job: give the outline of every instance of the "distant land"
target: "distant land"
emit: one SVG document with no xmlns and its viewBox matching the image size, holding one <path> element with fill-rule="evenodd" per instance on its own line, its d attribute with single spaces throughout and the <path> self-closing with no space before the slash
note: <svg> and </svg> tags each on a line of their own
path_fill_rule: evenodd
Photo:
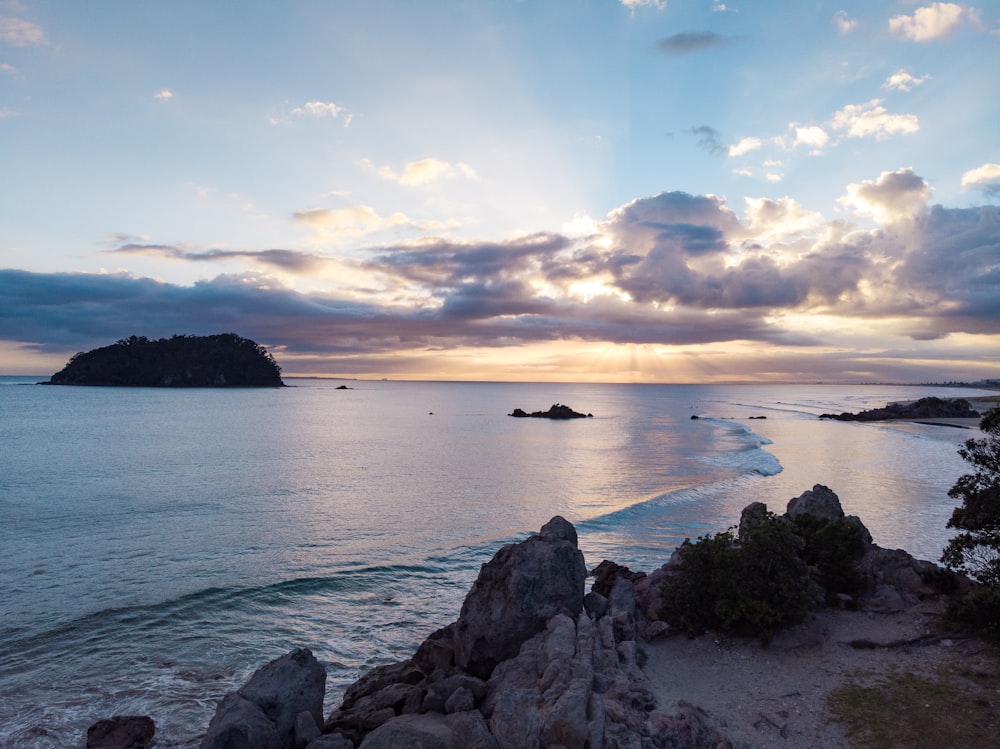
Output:
<svg viewBox="0 0 1000 749">
<path fill-rule="evenodd" d="M 75 354 L 63 369 L 51 376 L 50 381 L 39 384 L 62 385 L 146 387 L 282 387 L 281 368 L 263 346 L 231 332 L 206 336 L 180 335 L 154 340 L 134 335 L 107 346 Z"/>
</svg>

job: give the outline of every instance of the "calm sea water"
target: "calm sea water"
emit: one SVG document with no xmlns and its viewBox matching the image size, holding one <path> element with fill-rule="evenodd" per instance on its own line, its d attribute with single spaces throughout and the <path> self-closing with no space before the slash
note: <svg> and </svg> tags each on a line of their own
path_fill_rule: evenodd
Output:
<svg viewBox="0 0 1000 749">
<path fill-rule="evenodd" d="M 607 558 L 647 571 L 663 563 L 680 541 L 730 527 L 748 502 L 763 501 L 776 511 L 817 482 L 834 488 L 848 512 L 860 515 L 879 543 L 935 560 L 948 537 L 944 526 L 954 504 L 945 492 L 966 469 L 955 449 L 975 432 L 907 424 L 879 425 L 819 421 L 820 412 L 864 409 L 928 394 L 926 388 L 809 386 L 694 386 L 361 382 L 288 380 L 293 387 L 271 390 L 179 390 L 34 387 L 34 379 L 0 379 L 0 747 L 81 747 L 89 724 L 111 714 L 148 714 L 157 721 L 159 747 L 194 747 L 222 695 L 242 683 L 256 667 L 294 647 L 307 646 L 328 666 L 328 709 L 346 686 L 368 667 L 404 657 L 430 632 L 454 619 L 479 568 L 502 544 L 525 537 L 557 513 L 575 522 L 589 567 Z M 508 418 L 512 408 L 545 409 L 558 402 L 595 415 L 593 419 L 560 422 Z M 944 396 L 975 395 L 980 391 L 947 390 Z"/>
</svg>

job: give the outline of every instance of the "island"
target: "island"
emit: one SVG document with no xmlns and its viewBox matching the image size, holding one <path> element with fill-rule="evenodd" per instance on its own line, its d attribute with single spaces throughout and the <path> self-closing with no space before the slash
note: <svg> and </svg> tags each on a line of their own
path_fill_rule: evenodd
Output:
<svg viewBox="0 0 1000 749">
<path fill-rule="evenodd" d="M 544 418 L 557 420 L 561 420 L 581 418 L 593 418 L 592 413 L 585 414 L 578 412 L 567 406 L 558 403 L 551 406 L 548 411 L 536 411 L 529 413 L 520 408 L 516 408 L 508 415 L 517 418 Z"/>
<path fill-rule="evenodd" d="M 56 373 L 44 384 L 57 385 L 150 387 L 283 387 L 280 367 L 266 349 L 255 342 L 231 332 L 206 336 L 180 335 L 154 340 L 134 335 L 110 345 L 75 354 L 63 369 Z"/>
<path fill-rule="evenodd" d="M 912 402 L 889 403 L 885 407 L 862 411 L 856 414 L 846 412 L 839 414 L 822 414 L 819 418 L 846 421 L 859 421 L 863 422 L 889 420 L 955 419 L 975 419 L 981 415 L 971 407 L 970 401 L 963 398 L 951 398 L 925 397 Z"/>
</svg>

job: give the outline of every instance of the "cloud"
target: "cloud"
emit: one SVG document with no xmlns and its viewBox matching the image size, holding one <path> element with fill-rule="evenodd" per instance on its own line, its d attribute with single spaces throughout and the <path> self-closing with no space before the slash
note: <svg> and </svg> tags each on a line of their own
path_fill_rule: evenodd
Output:
<svg viewBox="0 0 1000 749">
<path fill-rule="evenodd" d="M 820 214 L 805 209 L 793 198 L 786 197 L 778 199 L 756 198 L 745 198 L 747 226 L 755 241 L 768 241 L 815 232 L 824 222 Z"/>
<path fill-rule="evenodd" d="M 923 42 L 950 37 L 959 24 L 966 11 L 959 4 L 938 2 L 924 7 L 918 8 L 913 15 L 898 15 L 891 18 L 888 23 L 890 32 L 912 41 Z"/>
<path fill-rule="evenodd" d="M 702 32 L 683 32 L 661 39 L 658 44 L 660 51 L 668 55 L 682 55 L 694 53 L 709 49 L 728 46 L 735 41 L 731 38 L 722 36 L 710 31 Z"/>
<path fill-rule="evenodd" d="M 245 260 L 261 265 L 299 274 L 310 274 L 320 270 L 329 263 L 329 259 L 310 253 L 297 250 L 279 249 L 257 250 L 253 251 L 213 249 L 207 250 L 190 250 L 183 247 L 172 245 L 144 244 L 129 242 L 106 252 L 115 254 L 159 256 L 177 260 L 192 262 L 217 262 L 231 260 Z"/>
<path fill-rule="evenodd" d="M 909 167 L 892 172 L 882 172 L 877 180 L 848 184 L 847 195 L 840 199 L 841 203 L 856 210 L 861 214 L 870 216 L 880 223 L 889 224 L 902 220 L 911 219 L 924 211 L 926 203 L 930 196 L 930 189 L 926 182 Z"/>
<path fill-rule="evenodd" d="M 45 44 L 46 40 L 44 33 L 40 27 L 26 20 L 9 17 L 0 17 L 0 40 L 11 46 L 20 47 L 35 46 Z"/>
<path fill-rule="evenodd" d="M 19 113 L 15 110 L 7 108 L 0 107 L 0 120 L 2 120 L 18 116 Z"/>
<path fill-rule="evenodd" d="M 872 137 L 881 140 L 891 135 L 916 133 L 919 129 L 919 119 L 913 114 L 898 115 L 890 114 L 882 105 L 882 100 L 874 99 L 863 104 L 846 106 L 834 114 L 831 124 L 833 129 L 846 131 L 847 136 L 853 138 Z"/>
<path fill-rule="evenodd" d="M 453 164 L 434 158 L 427 158 L 405 164 L 401 172 L 397 172 L 388 166 L 376 169 L 377 173 L 385 179 L 397 182 L 402 185 L 409 186 L 423 186 L 437 181 L 459 177 L 471 179 L 475 177 L 475 172 L 468 164 L 462 163 Z M 374 165 L 369 160 L 363 160 L 362 165 L 374 169 Z"/>
<path fill-rule="evenodd" d="M 902 68 L 888 78 L 882 85 L 882 89 L 894 89 L 907 92 L 916 86 L 921 85 L 931 78 L 927 75 L 918 78 L 913 76 Z"/>
<path fill-rule="evenodd" d="M 962 188 L 971 187 L 977 187 L 981 189 L 988 195 L 995 196 L 1000 194 L 1000 164 L 994 163 L 988 163 L 974 169 L 966 171 L 963 175 L 961 181 Z"/>
<path fill-rule="evenodd" d="M 363 205 L 354 205 L 344 209 L 319 209 L 298 211 L 293 214 L 294 221 L 310 229 L 321 239 L 358 238 L 388 228 L 409 224 L 410 220 L 403 213 L 395 213 L 387 217 L 380 216 L 372 207 Z"/>
<path fill-rule="evenodd" d="M 858 21 L 849 17 L 845 11 L 841 10 L 835 13 L 832 18 L 833 23 L 837 26 L 838 32 L 842 35 L 846 35 L 855 29 L 858 25 Z"/>
<path fill-rule="evenodd" d="M 286 114 L 268 117 L 271 125 L 288 124 L 291 120 L 306 119 L 327 119 L 342 120 L 345 128 L 352 123 L 354 115 L 349 109 L 336 103 L 317 100 L 311 100 L 300 106 L 294 107 Z"/>
<path fill-rule="evenodd" d="M 575 235 L 537 233 L 500 241 L 436 239 L 371 247 L 363 259 L 337 261 L 351 280 L 330 291 L 303 293 L 262 272 L 218 276 L 186 287 L 125 274 L 43 273 L 0 269 L 0 339 L 68 354 L 134 334 L 153 336 L 233 330 L 298 359 L 313 357 L 369 363 L 327 364 L 327 368 L 370 366 L 379 357 L 424 357 L 428 351 L 518 347 L 558 341 L 690 346 L 739 341 L 764 353 L 768 346 L 794 346 L 819 356 L 831 339 L 809 331 L 864 331 L 927 341 L 958 333 L 1000 336 L 1000 208 L 991 205 L 965 209 L 927 208 L 929 186 L 910 168 L 848 186 L 844 204 L 879 219 L 882 225 L 866 231 L 841 222 L 830 223 L 787 197 L 746 199 L 744 221 L 718 196 L 670 192 L 630 201 Z M 115 254 L 152 254 L 191 263 L 246 261 L 264 270 L 310 273 L 334 259 L 296 249 L 228 250 L 151 243 L 129 235 L 115 235 Z M 329 216 L 315 215 L 302 220 L 330 221 Z"/>
<path fill-rule="evenodd" d="M 168 101 L 174 97 L 174 93 L 170 89 L 164 88 L 157 92 L 154 96 L 155 99 L 164 101 Z"/>
<path fill-rule="evenodd" d="M 730 157 L 737 157 L 758 149 L 762 146 L 763 142 L 760 138 L 752 137 L 744 137 L 735 144 L 728 147 L 727 154 Z"/>
<path fill-rule="evenodd" d="M 17 69 L 14 66 L 7 63 L 0 63 L 0 72 L 5 74 L 14 75 L 17 73 Z"/>
<path fill-rule="evenodd" d="M 720 138 L 720 133 L 711 127 L 706 125 L 702 125 L 689 130 L 698 137 L 697 145 L 713 154 L 724 154 L 728 151 L 723 145 Z"/>
<path fill-rule="evenodd" d="M 636 7 L 650 6 L 658 9 L 662 9 L 666 7 L 666 0 L 620 0 L 620 3 L 624 6 L 634 11 Z"/>
<path fill-rule="evenodd" d="M 803 145 L 811 148 L 813 153 L 819 153 L 827 144 L 829 140 L 829 135 L 821 126 L 800 126 L 793 122 L 790 126 L 794 131 L 795 135 L 792 145 L 792 149 Z"/>
</svg>

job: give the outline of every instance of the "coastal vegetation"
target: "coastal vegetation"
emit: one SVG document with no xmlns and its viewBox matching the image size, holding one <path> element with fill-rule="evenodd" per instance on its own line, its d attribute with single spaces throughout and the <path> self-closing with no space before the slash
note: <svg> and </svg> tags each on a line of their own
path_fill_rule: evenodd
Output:
<svg viewBox="0 0 1000 749">
<path fill-rule="evenodd" d="M 111 345 L 75 354 L 63 369 L 53 375 L 47 384 L 65 385 L 168 387 L 282 387 L 281 369 L 270 353 L 261 345 L 232 333 L 203 336 L 180 335 L 154 340 L 135 335 L 122 339 Z"/>
<path fill-rule="evenodd" d="M 678 560 L 661 593 L 661 617 L 674 628 L 694 638 L 707 630 L 740 635 L 758 636 L 765 641 L 778 629 L 801 619 L 818 598 L 836 604 L 843 595 L 846 600 L 858 593 L 863 581 L 855 563 L 864 555 L 866 547 L 863 526 L 846 517 L 825 518 L 806 513 L 790 516 L 778 516 L 760 508 L 745 515 L 737 536 L 730 530 L 683 543 L 678 550 Z"/>
<path fill-rule="evenodd" d="M 949 612 L 951 619 L 996 638 L 1000 637 L 1000 408 L 994 408 L 985 414 L 980 423 L 984 438 L 966 440 L 958 454 L 974 468 L 973 472 L 961 476 L 949 492 L 950 497 L 962 500 L 955 509 L 946 526 L 959 530 L 946 546 L 941 559 L 948 568 L 966 575 L 977 583 L 976 587 L 953 604 Z"/>
</svg>

